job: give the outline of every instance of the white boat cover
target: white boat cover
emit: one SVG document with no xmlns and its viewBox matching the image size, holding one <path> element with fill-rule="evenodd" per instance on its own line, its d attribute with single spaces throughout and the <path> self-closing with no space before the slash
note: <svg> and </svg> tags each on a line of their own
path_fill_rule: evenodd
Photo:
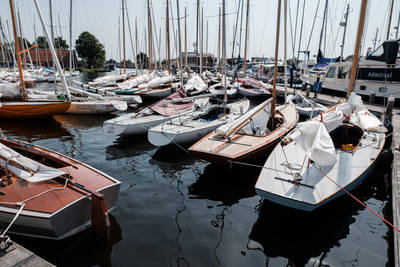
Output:
<svg viewBox="0 0 400 267">
<path fill-rule="evenodd" d="M 140 85 L 148 82 L 156 77 L 154 73 L 150 73 L 150 74 L 145 73 L 145 74 L 139 76 L 128 80 L 118 84 L 118 88 L 121 89 L 125 90 L 138 87 Z"/>
<path fill-rule="evenodd" d="M 174 80 L 174 76 L 170 75 L 169 76 L 161 77 L 157 77 L 146 83 L 141 84 L 137 87 L 142 88 L 150 88 L 162 85 L 163 84 L 172 82 Z"/>
<path fill-rule="evenodd" d="M 19 85 L 19 83 L 0 83 L 0 98 L 9 99 L 14 99 L 21 98 L 21 91 Z"/>
<path fill-rule="evenodd" d="M 196 74 L 190 79 L 187 82 L 184 86 L 184 90 L 188 93 L 194 93 L 201 92 L 207 89 L 207 85 L 200 76 Z"/>
<path fill-rule="evenodd" d="M 352 123 L 360 126 L 364 130 L 372 132 L 385 133 L 387 132 L 387 130 L 379 119 L 366 109 L 362 110 L 355 113 L 351 116 L 350 123 Z"/>
<path fill-rule="evenodd" d="M 336 164 L 336 153 L 334 145 L 329 133 L 324 124 L 319 121 L 306 121 L 308 122 L 298 123 L 296 130 L 289 136 L 306 152 L 307 156 L 321 166 L 330 166 Z"/>
<path fill-rule="evenodd" d="M 270 116 L 271 104 L 272 99 L 268 99 L 251 110 L 244 115 L 233 121 L 229 123 L 225 124 L 221 126 L 215 130 L 215 134 L 226 138 L 229 135 L 239 132 L 243 134 L 249 135 L 260 136 L 265 136 L 269 131 L 267 125 Z"/>
<path fill-rule="evenodd" d="M 65 174 L 64 172 L 54 168 L 46 166 L 42 164 L 23 156 L 12 149 L 0 143 L 0 166 L 8 170 L 18 177 L 23 179 L 29 182 L 40 182 L 55 178 Z M 8 162 L 12 160 L 24 168 L 22 169 L 17 167 Z"/>
</svg>

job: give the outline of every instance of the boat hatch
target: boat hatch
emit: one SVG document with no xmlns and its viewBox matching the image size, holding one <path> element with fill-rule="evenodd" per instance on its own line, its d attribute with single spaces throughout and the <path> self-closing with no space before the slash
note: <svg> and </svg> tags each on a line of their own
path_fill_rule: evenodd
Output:
<svg viewBox="0 0 400 267">
<path fill-rule="evenodd" d="M 357 126 L 349 124 L 343 124 L 329 133 L 332 139 L 334 145 L 336 149 L 342 150 L 345 151 L 350 151 L 350 152 L 356 149 L 360 142 L 363 135 L 363 130 Z"/>
</svg>

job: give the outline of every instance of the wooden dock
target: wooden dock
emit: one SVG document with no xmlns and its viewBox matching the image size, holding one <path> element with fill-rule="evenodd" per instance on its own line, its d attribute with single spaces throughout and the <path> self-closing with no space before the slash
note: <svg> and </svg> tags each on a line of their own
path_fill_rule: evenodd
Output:
<svg viewBox="0 0 400 267">
<path fill-rule="evenodd" d="M 400 224 L 400 149 L 399 151 L 400 145 L 400 139 L 399 141 L 400 134 L 399 129 L 400 131 L 400 116 L 399 112 L 394 112 L 392 119 L 393 129 L 393 134 L 392 149 L 394 156 L 392 167 L 392 195 L 393 217 L 393 225 L 399 228 Z M 400 233 L 394 230 L 394 262 L 396 267 L 400 267 L 400 257 L 399 253 L 400 243 Z"/>
<path fill-rule="evenodd" d="M 31 267 L 40 266 L 49 267 L 54 266 L 27 249 L 13 242 L 13 244 L 4 251 L 0 251 L 0 266 L 10 266 L 27 267 Z"/>
</svg>

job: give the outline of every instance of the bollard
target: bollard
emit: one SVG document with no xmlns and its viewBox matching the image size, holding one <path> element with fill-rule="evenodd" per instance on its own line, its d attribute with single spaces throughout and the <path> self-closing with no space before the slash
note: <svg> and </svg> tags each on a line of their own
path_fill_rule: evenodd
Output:
<svg viewBox="0 0 400 267">
<path fill-rule="evenodd" d="M 388 99 L 387 106 L 385 112 L 385 117 L 391 120 L 392 116 L 393 110 L 395 99 L 393 96 L 390 96 Z"/>
<path fill-rule="evenodd" d="M 376 96 L 375 92 L 371 92 L 369 98 L 369 103 L 372 104 L 375 102 L 375 94 Z"/>
<path fill-rule="evenodd" d="M 306 85 L 306 97 L 309 97 L 311 89 L 311 85 L 307 84 L 309 85 Z"/>
</svg>

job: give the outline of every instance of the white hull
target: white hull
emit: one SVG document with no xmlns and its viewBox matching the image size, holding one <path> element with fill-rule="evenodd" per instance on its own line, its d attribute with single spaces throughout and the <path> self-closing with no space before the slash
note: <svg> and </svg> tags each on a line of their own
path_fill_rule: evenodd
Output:
<svg viewBox="0 0 400 267">
<path fill-rule="evenodd" d="M 226 115 L 210 121 L 201 119 L 198 117 L 207 113 L 204 111 L 199 111 L 187 116 L 182 116 L 171 121 L 156 126 L 148 130 L 148 139 L 151 144 L 158 147 L 175 143 L 182 144 L 194 143 L 202 138 L 206 135 L 220 126 L 236 119 L 248 110 L 249 106 L 248 100 L 244 100 L 226 106 L 231 106 L 234 111 L 233 111 Z M 238 111 L 242 109 L 242 112 Z"/>
<path fill-rule="evenodd" d="M 308 158 L 305 159 L 305 151 L 293 142 L 283 148 L 279 143 L 267 160 L 256 184 L 256 192 L 264 198 L 279 204 L 293 208 L 308 211 L 312 211 L 328 202 L 345 194 L 335 183 L 347 190 L 351 190 L 364 181 L 364 180 L 372 170 L 383 148 L 385 141 L 385 134 L 364 132 L 366 137 L 361 139 L 361 145 L 351 153 L 339 150 L 336 152 L 337 164 L 330 166 L 319 166 L 308 163 Z M 293 181 L 293 173 L 298 173 L 298 177 L 303 185 L 296 185 L 288 181 Z M 333 183 L 326 175 L 334 181 Z"/>
</svg>

